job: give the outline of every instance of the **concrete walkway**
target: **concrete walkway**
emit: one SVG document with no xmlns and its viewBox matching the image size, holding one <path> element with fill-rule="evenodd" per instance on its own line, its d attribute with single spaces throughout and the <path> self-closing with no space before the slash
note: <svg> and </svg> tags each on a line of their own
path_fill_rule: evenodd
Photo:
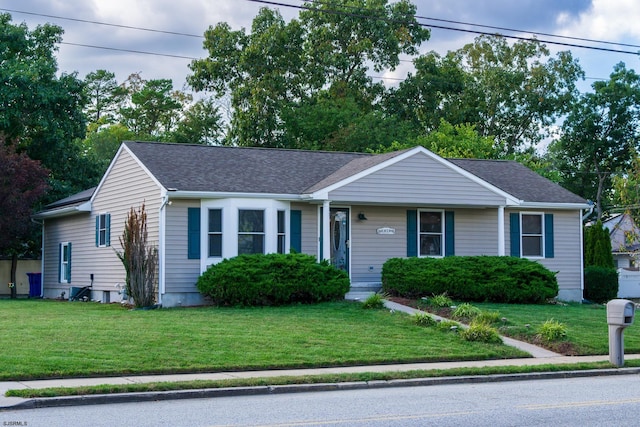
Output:
<svg viewBox="0 0 640 427">
<path fill-rule="evenodd" d="M 158 382 L 172 382 L 202 380 L 218 380 L 279 377 L 284 376 L 305 376 L 329 374 L 358 373 L 402 372 L 420 370 L 444 370 L 458 368 L 473 368 L 507 366 L 565 365 L 570 364 L 609 361 L 609 355 L 589 356 L 564 356 L 530 344 L 503 337 L 505 344 L 513 346 L 531 354 L 531 358 L 423 363 L 297 369 L 162 375 L 150 375 L 95 378 L 70 378 L 24 381 L 0 382 L 0 411 L 46 407 L 158 400 L 164 399 L 197 398 L 239 395 L 363 388 L 472 382 L 551 378 L 596 375 L 612 375 L 628 373 L 640 373 L 640 368 L 616 368 L 585 371 L 568 371 L 542 373 L 428 378 L 422 379 L 298 385 L 246 387 L 217 389 L 113 394 L 51 398 L 25 399 L 5 396 L 6 390 L 17 389 L 36 389 L 56 387 L 70 387 L 104 385 L 110 384 L 115 385 Z M 385 306 L 389 309 L 413 314 L 418 310 L 388 301 Z M 640 359 L 639 355 L 625 355 L 625 360 Z"/>
</svg>

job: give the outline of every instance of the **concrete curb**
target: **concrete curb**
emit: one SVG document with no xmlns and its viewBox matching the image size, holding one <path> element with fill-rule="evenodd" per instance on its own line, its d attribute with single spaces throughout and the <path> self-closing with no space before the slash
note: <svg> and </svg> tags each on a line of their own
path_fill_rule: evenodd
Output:
<svg viewBox="0 0 640 427">
<path fill-rule="evenodd" d="M 73 396 L 28 399 L 14 405 L 0 407 L 0 411 L 33 409 L 50 407 L 142 402 L 165 400 L 216 398 L 227 397 L 294 393 L 366 389 L 375 389 L 393 387 L 429 386 L 456 384 L 468 384 L 494 382 L 570 378 L 578 378 L 583 377 L 640 374 L 640 368 L 612 368 L 610 369 L 582 370 L 513 374 L 502 374 L 406 379 L 335 383 L 301 384 L 266 386 L 181 390 L 155 392 L 123 393 Z"/>
</svg>

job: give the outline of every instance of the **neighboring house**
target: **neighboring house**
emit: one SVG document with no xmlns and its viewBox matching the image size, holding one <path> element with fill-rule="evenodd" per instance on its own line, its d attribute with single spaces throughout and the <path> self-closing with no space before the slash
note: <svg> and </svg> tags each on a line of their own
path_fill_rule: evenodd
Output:
<svg viewBox="0 0 640 427">
<path fill-rule="evenodd" d="M 640 252 L 640 231 L 630 215 L 625 213 L 615 215 L 601 224 L 609 231 L 612 250 L 614 261 L 616 268 L 637 268 L 636 261 L 637 256 Z"/>
<path fill-rule="evenodd" d="M 50 205 L 35 216 L 43 222 L 43 277 L 45 297 L 58 297 L 72 287 L 93 285 L 93 298 L 104 302 L 117 300 L 116 285 L 124 283 L 124 270 L 114 250 L 118 248 L 128 210 L 146 204 L 149 239 L 159 250 L 158 300 L 165 307 L 204 303 L 194 284 L 206 267 L 241 253 L 298 251 L 326 259 L 348 272 L 353 288 L 380 284 L 382 264 L 391 257 L 470 255 L 510 255 L 535 259 L 557 273 L 561 299 L 581 301 L 583 285 L 582 246 L 582 210 L 589 207 L 586 201 L 516 162 L 462 159 L 446 160 L 421 147 L 378 155 L 353 153 L 209 146 L 125 141 L 97 187 Z"/>
<path fill-rule="evenodd" d="M 640 274 L 637 261 L 640 254 L 640 230 L 636 225 L 632 217 L 625 213 L 623 214 L 618 214 L 603 222 L 603 226 L 609 230 L 612 252 L 615 265 L 618 270 L 619 282 L 618 298 L 640 298 Z"/>
</svg>

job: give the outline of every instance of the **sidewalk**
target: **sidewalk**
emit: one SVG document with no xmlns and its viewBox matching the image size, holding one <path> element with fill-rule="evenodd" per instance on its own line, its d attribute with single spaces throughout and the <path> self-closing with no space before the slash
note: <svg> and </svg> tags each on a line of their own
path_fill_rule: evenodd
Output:
<svg viewBox="0 0 640 427">
<path fill-rule="evenodd" d="M 158 392 L 129 393 L 49 398 L 25 399 L 5 396 L 6 391 L 12 389 L 35 389 L 55 387 L 71 387 L 115 384 L 127 384 L 161 382 L 173 382 L 199 380 L 216 380 L 319 375 L 323 374 L 401 372 L 420 370 L 443 370 L 467 367 L 471 368 L 507 366 L 563 365 L 581 363 L 608 361 L 609 355 L 589 356 L 564 356 L 530 344 L 503 337 L 505 344 L 516 347 L 531 354 L 531 358 L 403 364 L 278 370 L 161 375 L 128 376 L 97 378 L 73 378 L 4 382 L 0 382 L 0 410 L 23 409 L 43 407 L 81 405 L 188 398 L 196 398 L 293 392 L 418 385 L 429 385 L 450 383 L 502 381 L 599 375 L 611 375 L 633 373 L 640 373 L 640 368 L 617 368 L 580 371 L 568 371 L 541 373 L 429 378 L 421 379 L 298 385 L 246 387 Z M 413 314 L 415 309 L 391 302 L 386 302 L 387 308 Z M 625 356 L 625 360 L 640 359 L 640 354 Z"/>
</svg>

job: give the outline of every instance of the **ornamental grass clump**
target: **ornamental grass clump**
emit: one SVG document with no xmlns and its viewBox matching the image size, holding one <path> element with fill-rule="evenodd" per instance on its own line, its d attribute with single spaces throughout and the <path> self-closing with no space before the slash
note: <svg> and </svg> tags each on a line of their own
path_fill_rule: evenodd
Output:
<svg viewBox="0 0 640 427">
<path fill-rule="evenodd" d="M 375 293 L 364 299 L 362 307 L 365 309 L 380 309 L 384 308 L 384 300 L 387 295 L 379 293 Z"/>
<path fill-rule="evenodd" d="M 413 320 L 416 325 L 424 327 L 429 327 L 437 325 L 437 321 L 430 315 L 428 313 L 420 312 L 416 312 L 413 316 Z"/>
<path fill-rule="evenodd" d="M 554 319 L 549 319 L 542 324 L 537 330 L 538 334 L 537 336 L 541 339 L 548 342 L 558 341 L 563 339 L 567 337 L 567 327 L 562 323 Z"/>
<path fill-rule="evenodd" d="M 155 278 L 158 261 L 158 253 L 156 248 L 148 243 L 147 218 L 144 202 L 138 210 L 131 208 L 126 220 L 123 234 L 119 239 L 123 250 L 115 252 L 125 268 L 126 293 L 132 298 L 135 308 L 150 307 L 155 304 L 156 286 Z"/>
<path fill-rule="evenodd" d="M 468 341 L 472 341 L 488 343 L 502 343 L 502 340 L 497 330 L 489 325 L 483 322 L 477 322 L 473 321 L 468 328 L 460 332 L 462 338 Z"/>
</svg>

